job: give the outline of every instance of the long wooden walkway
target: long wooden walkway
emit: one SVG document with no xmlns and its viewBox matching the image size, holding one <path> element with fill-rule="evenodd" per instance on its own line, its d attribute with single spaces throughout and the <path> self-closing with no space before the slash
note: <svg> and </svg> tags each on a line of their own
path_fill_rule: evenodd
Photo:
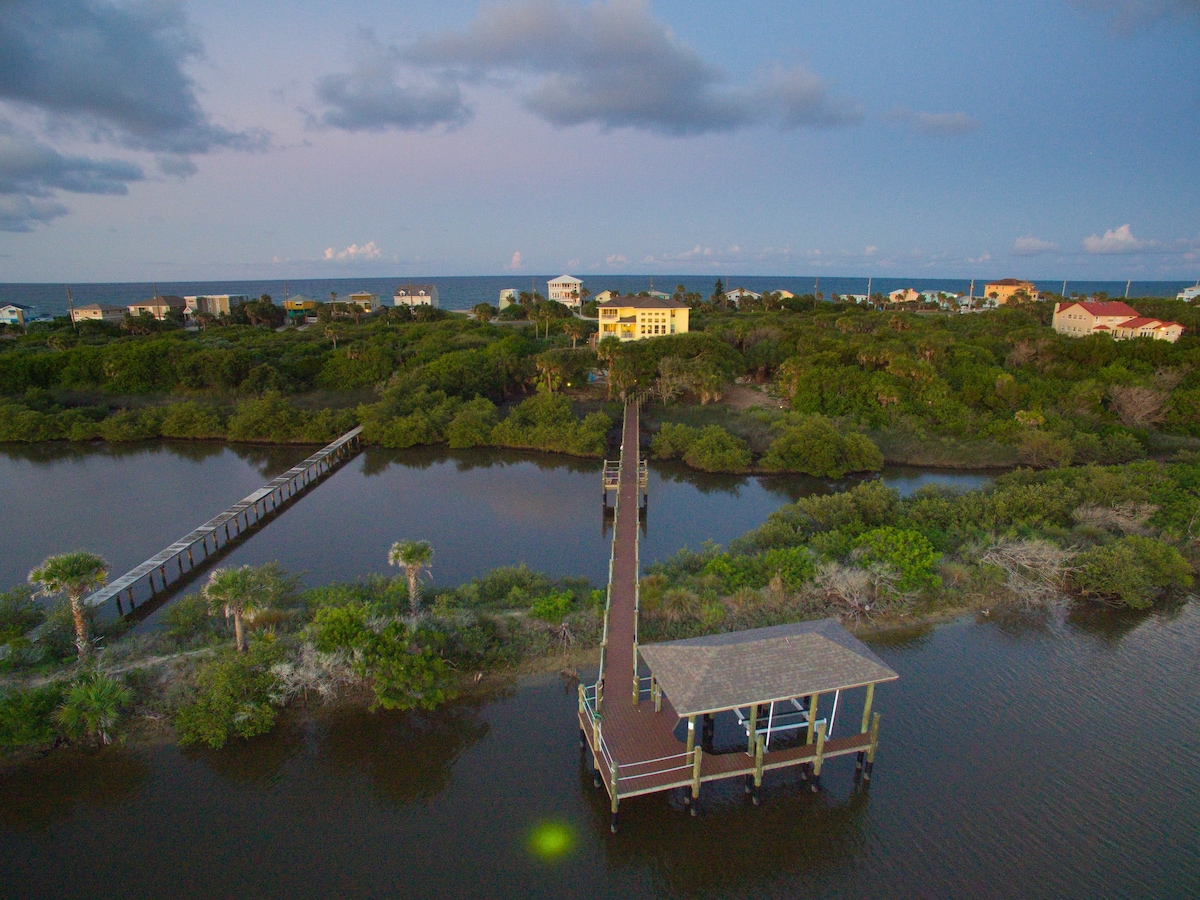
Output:
<svg viewBox="0 0 1200 900">
<path fill-rule="evenodd" d="M 243 533 L 272 512 L 288 504 L 358 451 L 362 427 L 356 427 L 210 520 L 201 525 L 136 567 L 85 598 L 86 605 L 98 606 L 115 600 L 119 614 L 131 613 L 137 604 L 135 588 L 144 582 L 148 583 L 151 597 L 175 580 L 196 569 L 221 548 L 235 542 Z M 161 584 L 154 585 L 156 574 Z M 176 571 L 170 569 L 174 562 Z"/>
<path fill-rule="evenodd" d="M 701 782 L 752 774 L 759 781 L 764 770 L 815 763 L 817 773 L 824 759 L 867 751 L 876 736 L 864 727 L 863 733 L 826 741 L 823 728 L 818 739 L 798 746 L 767 752 L 703 753 L 699 734 L 693 732 L 687 745 L 674 736 L 679 717 L 669 701 L 648 677 L 638 677 L 639 552 L 639 491 L 643 483 L 643 469 L 639 455 L 639 404 L 631 401 L 625 406 L 606 613 L 597 685 L 579 687 L 579 724 L 599 776 L 610 797 L 614 821 L 620 799 L 687 786 L 697 798 Z"/>
</svg>

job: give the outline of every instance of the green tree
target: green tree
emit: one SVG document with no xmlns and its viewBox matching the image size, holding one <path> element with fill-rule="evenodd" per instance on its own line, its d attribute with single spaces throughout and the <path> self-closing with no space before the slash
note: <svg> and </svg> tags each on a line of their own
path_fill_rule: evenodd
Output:
<svg viewBox="0 0 1200 900">
<path fill-rule="evenodd" d="M 772 443 L 762 461 L 763 467 L 774 470 L 796 472 L 823 477 L 840 478 L 849 472 L 862 471 L 878 471 L 883 465 L 883 455 L 869 439 L 859 434 L 841 435 L 829 420 L 821 416 L 809 416 L 797 425 L 786 428 Z"/>
<path fill-rule="evenodd" d="M 473 305 L 471 310 L 476 319 L 482 322 L 489 322 L 496 316 L 496 310 L 491 304 L 484 302 Z"/>
<path fill-rule="evenodd" d="M 244 652 L 246 648 L 244 623 L 252 622 L 265 611 L 276 604 L 285 591 L 285 581 L 275 563 L 256 567 L 245 565 L 235 568 L 220 568 L 213 571 L 201 592 L 208 605 L 210 615 L 220 615 L 233 619 L 235 632 L 235 644 L 237 652 Z"/>
<path fill-rule="evenodd" d="M 84 551 L 75 551 L 49 557 L 39 566 L 29 572 L 29 583 L 41 586 L 40 594 L 47 597 L 64 593 L 69 603 L 75 630 L 75 640 L 78 656 L 81 661 L 87 658 L 91 650 L 83 597 L 106 584 L 109 565 L 101 556 Z"/>
<path fill-rule="evenodd" d="M 126 685 L 100 672 L 90 672 L 74 682 L 66 692 L 61 705 L 55 713 L 55 719 L 67 735 L 73 737 L 95 737 L 102 745 L 111 743 L 123 710 L 132 700 L 132 692 Z"/>
<path fill-rule="evenodd" d="M 173 722 L 182 745 L 202 744 L 219 749 L 232 737 L 248 738 L 271 731 L 278 713 L 271 699 L 279 681 L 272 672 L 272 667 L 283 660 L 283 651 L 271 635 L 252 641 L 248 652 L 242 653 L 223 651 L 197 669 L 195 697 L 179 709 Z"/>
<path fill-rule="evenodd" d="M 420 579 L 423 573 L 432 568 L 433 549 L 429 541 L 405 541 L 393 543 L 388 555 L 389 564 L 403 568 L 408 584 L 410 610 L 415 614 L 420 610 Z"/>
<path fill-rule="evenodd" d="M 938 589 L 942 583 L 933 571 L 940 557 L 924 534 L 914 530 L 886 526 L 873 529 L 861 535 L 854 543 L 859 562 L 868 566 L 873 563 L 881 563 L 895 572 L 898 577 L 895 590 L 903 592 L 921 589 Z"/>
<path fill-rule="evenodd" d="M 1109 544 L 1088 549 L 1079 554 L 1074 560 L 1075 570 L 1071 580 L 1081 594 L 1139 609 L 1149 607 L 1165 590 L 1189 588 L 1193 582 L 1190 564 L 1175 548 L 1157 539 L 1139 535 L 1126 535 Z"/>
</svg>

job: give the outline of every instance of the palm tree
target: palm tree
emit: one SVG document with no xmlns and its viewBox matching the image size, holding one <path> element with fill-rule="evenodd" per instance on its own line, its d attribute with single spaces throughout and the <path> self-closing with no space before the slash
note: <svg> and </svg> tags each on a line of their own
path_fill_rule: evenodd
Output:
<svg viewBox="0 0 1200 900">
<path fill-rule="evenodd" d="M 120 717 L 121 709 L 132 701 L 132 692 L 127 686 L 104 674 L 92 672 L 74 683 L 66 693 L 63 703 L 55 713 L 56 720 L 71 737 L 94 735 L 104 744 L 111 743 L 113 733 Z"/>
<path fill-rule="evenodd" d="M 389 552 L 388 558 L 389 564 L 404 568 L 408 584 L 410 608 L 414 614 L 419 610 L 420 596 L 419 580 L 422 573 L 432 567 L 433 549 L 428 541 L 405 541 L 394 543 Z"/>
<path fill-rule="evenodd" d="M 75 642 L 80 660 L 85 660 L 91 651 L 83 600 L 83 596 L 107 584 L 108 563 L 101 557 L 86 551 L 75 551 L 49 557 L 39 566 L 30 571 L 28 579 L 31 584 L 40 585 L 40 595 L 47 596 L 66 594 L 74 621 L 76 637 Z"/>
<path fill-rule="evenodd" d="M 210 615 L 223 615 L 234 620 L 236 650 L 240 653 L 245 650 L 244 623 L 253 621 L 271 605 L 279 591 L 279 583 L 270 566 L 254 567 L 244 565 L 237 568 L 221 568 L 213 571 L 201 594 L 208 603 Z"/>
</svg>

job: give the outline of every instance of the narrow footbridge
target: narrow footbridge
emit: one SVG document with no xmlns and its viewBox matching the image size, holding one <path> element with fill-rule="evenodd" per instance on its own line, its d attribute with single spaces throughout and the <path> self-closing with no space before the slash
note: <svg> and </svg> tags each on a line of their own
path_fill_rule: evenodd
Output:
<svg viewBox="0 0 1200 900">
<path fill-rule="evenodd" d="M 135 588 L 148 584 L 150 599 L 171 583 L 200 568 L 211 555 L 236 542 L 258 522 L 297 499 L 323 478 L 357 453 L 361 446 L 361 426 L 350 431 L 235 504 L 174 542 L 144 562 L 85 598 L 85 604 L 95 607 L 115 600 L 119 615 L 132 612 L 137 604 Z"/>
<path fill-rule="evenodd" d="M 870 779 L 878 744 L 880 713 L 871 714 L 875 685 L 899 676 L 832 618 L 643 646 L 638 642 L 640 500 L 647 488 L 645 465 L 639 454 L 639 404 L 633 400 L 625 405 L 620 464 L 605 464 L 604 488 L 616 492 L 608 593 L 597 683 L 578 687 L 578 714 L 581 744 L 593 761 L 596 786 L 605 786 L 611 800 L 612 828 L 615 832 L 620 800 L 681 787 L 694 815 L 703 782 L 742 776 L 756 804 L 765 771 L 798 765 L 813 791 L 819 790 L 822 766 L 827 759 L 856 753 L 855 779 Z M 866 693 L 860 729 L 839 738 L 831 737 L 843 691 L 864 688 Z M 733 720 L 746 732 L 746 749 L 722 754 L 712 751 L 713 724 L 717 715 Z M 686 720 L 686 739 L 675 736 Z"/>
</svg>

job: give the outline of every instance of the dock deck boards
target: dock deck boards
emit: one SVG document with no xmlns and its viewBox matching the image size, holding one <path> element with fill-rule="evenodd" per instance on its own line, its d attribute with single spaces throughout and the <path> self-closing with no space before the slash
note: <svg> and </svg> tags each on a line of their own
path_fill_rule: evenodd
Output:
<svg viewBox="0 0 1200 900">
<path fill-rule="evenodd" d="M 637 677 L 638 545 L 640 522 L 639 493 L 645 486 L 644 466 L 639 455 L 639 412 L 637 403 L 627 402 L 624 413 L 620 472 L 616 480 L 617 501 L 614 512 L 614 531 L 605 640 L 599 677 L 601 700 L 599 704 L 601 745 L 597 748 L 590 713 L 581 699 L 579 723 L 608 793 L 616 800 L 695 784 L 694 757 L 674 733 L 680 718 L 666 696 L 661 697 L 661 711 L 655 712 L 653 699 L 633 700 Z M 700 754 L 699 782 L 754 774 L 756 767 L 754 756 L 744 752 Z M 819 758 L 817 744 L 801 744 L 763 753 L 762 771 L 813 762 Z M 871 745 L 872 735 L 865 733 L 825 740 L 820 757 L 826 759 L 867 750 Z M 606 463 L 604 477 L 606 490 L 616 475 Z"/>
</svg>

